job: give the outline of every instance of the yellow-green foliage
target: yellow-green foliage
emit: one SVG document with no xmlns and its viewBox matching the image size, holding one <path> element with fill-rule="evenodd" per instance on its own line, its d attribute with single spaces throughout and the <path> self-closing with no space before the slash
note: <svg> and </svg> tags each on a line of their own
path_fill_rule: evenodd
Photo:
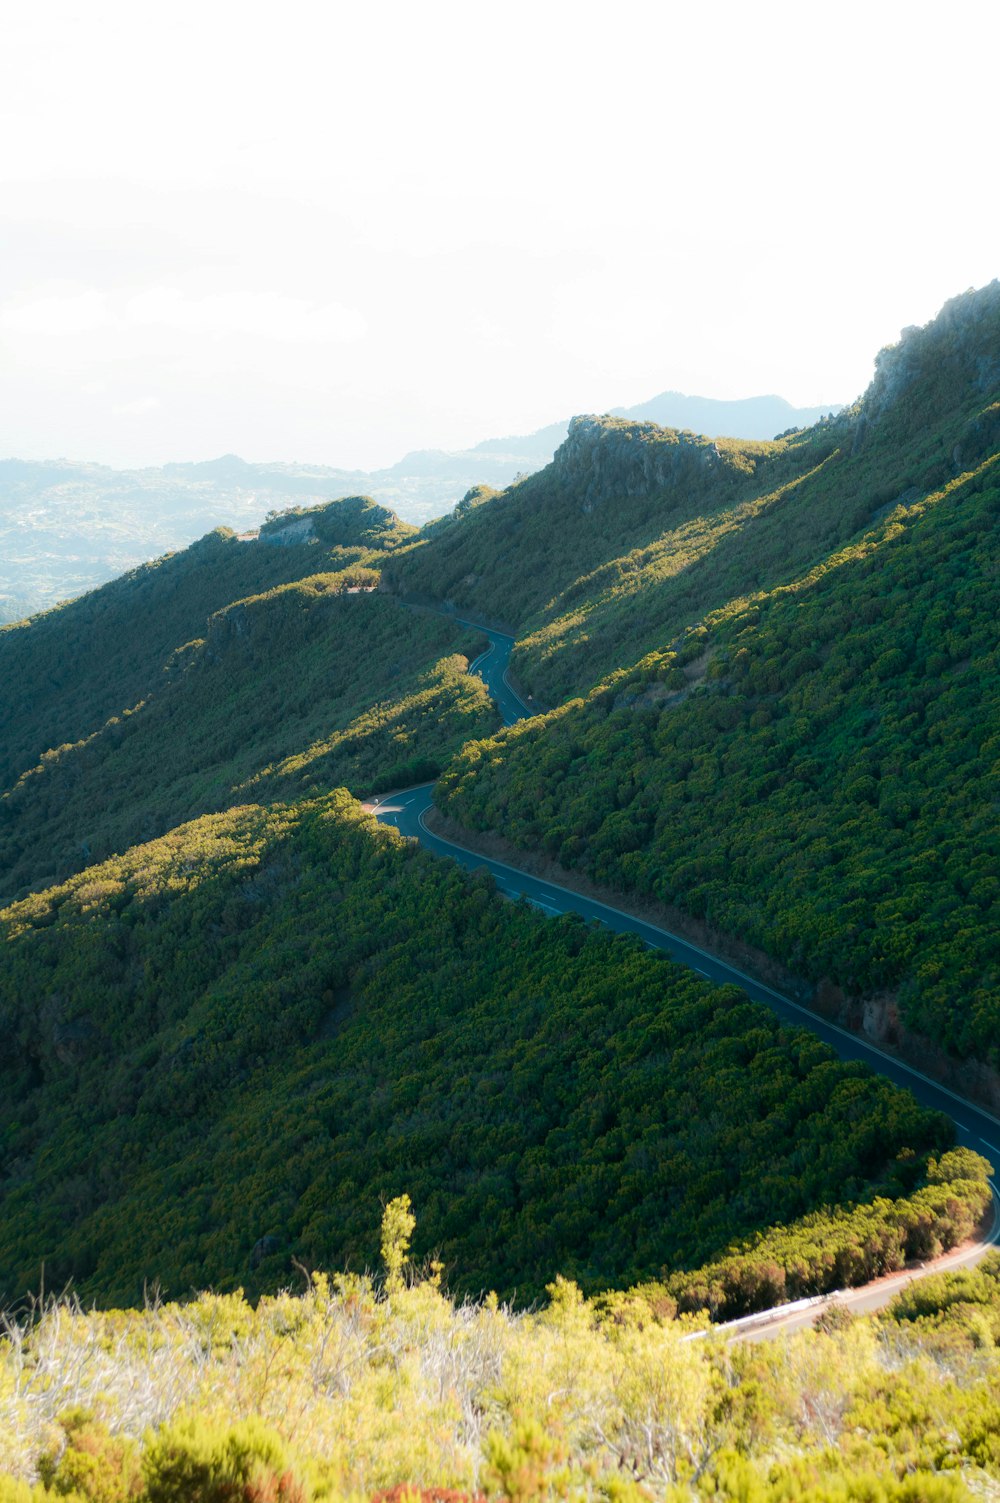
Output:
<svg viewBox="0 0 1000 1503">
<path fill-rule="evenodd" d="M 137 1445 L 127 1436 L 113 1436 L 105 1425 L 85 1409 L 70 1409 L 59 1416 L 56 1425 L 56 1439 L 51 1449 L 38 1457 L 38 1470 L 44 1482 L 59 1496 L 79 1496 L 91 1503 L 126 1503 L 140 1491 L 140 1466 Z"/>
<path fill-rule="evenodd" d="M 160 1430 L 146 1447 L 142 1468 L 143 1486 L 142 1497 L 150 1503 L 307 1503 L 326 1494 L 301 1480 L 283 1438 L 254 1415 L 227 1429 L 201 1415 L 189 1415 Z"/>
<path fill-rule="evenodd" d="M 574 1284 L 557 1278 L 543 1307 L 517 1315 L 490 1296 L 471 1304 L 452 1304 L 430 1280 L 395 1281 L 383 1290 L 364 1277 L 314 1275 L 304 1295 L 263 1298 L 255 1308 L 238 1296 L 86 1315 L 55 1301 L 23 1323 L 11 1322 L 0 1350 L 0 1498 L 6 1503 L 49 1503 L 68 1496 L 82 1503 L 357 1503 L 388 1491 L 400 1502 L 457 1503 L 480 1494 L 517 1503 L 729 1500 L 734 1503 L 960 1503 L 1000 1488 L 994 1392 L 1000 1379 L 1000 1257 L 992 1253 L 975 1275 L 982 1324 L 973 1331 L 951 1288 L 969 1275 L 943 1277 L 922 1315 L 901 1308 L 763 1344 L 736 1345 L 651 1314 L 639 1297 L 589 1303 Z"/>
<path fill-rule="evenodd" d="M 419 1214 L 415 1256 L 442 1259 L 451 1288 L 493 1288 L 527 1302 L 541 1293 L 553 1264 L 591 1292 L 724 1263 L 695 1302 L 735 1316 L 766 1301 L 777 1280 L 789 1293 L 808 1292 L 962 1233 L 989 1193 L 974 1166 L 956 1165 L 954 1196 L 919 1187 L 928 1159 L 951 1143 L 948 1123 L 860 1065 L 842 1064 L 809 1033 L 788 1029 L 733 988 L 714 988 L 633 940 L 592 931 L 578 918 L 550 921 L 376 824 L 343 792 L 309 803 L 244 808 L 206 817 L 13 906 L 0 915 L 0 1131 L 4 1169 L 0 1296 L 15 1300 L 36 1285 L 42 1261 L 50 1288 L 72 1279 L 88 1299 L 133 1302 L 153 1280 L 175 1297 L 197 1287 L 272 1289 L 291 1276 L 293 1265 L 372 1267 L 379 1255 L 369 1205 L 409 1193 Z M 693 1301 L 690 1282 L 668 1296 Z"/>
</svg>

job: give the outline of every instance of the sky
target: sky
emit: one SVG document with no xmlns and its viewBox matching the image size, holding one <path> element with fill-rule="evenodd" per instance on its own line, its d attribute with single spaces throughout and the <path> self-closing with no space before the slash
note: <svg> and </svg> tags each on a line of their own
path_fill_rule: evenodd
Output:
<svg viewBox="0 0 1000 1503">
<path fill-rule="evenodd" d="M 968 0 L 937 6 L 882 0 L 839 4 L 606 2 L 298 1 L 4 0 L 0 72 L 0 456 L 69 457 L 133 466 L 223 454 L 375 469 L 418 447 L 462 448 L 487 437 L 526 432 L 570 415 L 640 402 L 667 388 L 721 399 L 776 392 L 798 405 L 851 401 L 869 381 L 876 350 L 933 316 L 948 297 L 1000 275 L 995 106 L 1000 6 Z"/>
</svg>

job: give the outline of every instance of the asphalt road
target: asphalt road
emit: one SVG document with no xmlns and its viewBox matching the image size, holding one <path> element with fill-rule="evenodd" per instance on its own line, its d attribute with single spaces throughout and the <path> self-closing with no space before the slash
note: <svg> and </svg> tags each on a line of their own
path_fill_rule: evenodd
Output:
<svg viewBox="0 0 1000 1503">
<path fill-rule="evenodd" d="M 618 909 L 593 900 L 501 862 L 468 850 L 428 830 L 424 817 L 432 805 L 433 783 L 394 794 L 387 794 L 372 802 L 376 816 L 437 854 L 450 857 L 469 870 L 487 869 L 495 878 L 500 891 L 513 899 L 522 897 L 546 914 L 576 913 L 617 933 L 635 934 L 651 948 L 666 953 L 710 982 L 739 985 L 750 997 L 770 1007 L 788 1025 L 805 1026 L 831 1046 L 843 1060 L 861 1060 L 898 1085 L 909 1089 L 924 1105 L 943 1112 L 954 1120 L 959 1141 L 987 1157 L 1000 1176 L 1000 1121 L 913 1068 L 852 1033 L 818 1017 L 808 1009 L 679 936 Z"/>
<path fill-rule="evenodd" d="M 843 1060 L 861 1061 L 897 1085 L 909 1089 L 924 1106 L 943 1112 L 954 1121 L 957 1141 L 988 1158 L 1000 1178 L 1000 1120 L 867 1041 L 823 1019 L 776 990 L 758 982 L 735 967 L 665 929 L 455 844 L 429 830 L 424 817 L 432 805 L 433 783 L 374 799 L 371 805 L 377 817 L 436 854 L 452 858 L 469 870 L 487 870 L 494 876 L 499 890 L 511 899 L 522 898 L 548 915 L 573 913 L 616 932 L 639 936 L 649 948 L 664 952 L 711 983 L 738 985 L 749 997 L 769 1007 L 787 1024 L 805 1027 L 831 1046 Z M 509 686 L 505 671 L 514 639 L 490 630 L 491 648 L 469 667 L 484 678 L 508 726 L 532 712 Z M 880 1298 L 878 1292 L 882 1284 L 836 1298 L 856 1309 L 874 1309 L 887 1302 L 901 1284 Z M 953 1266 L 969 1266 L 985 1254 L 986 1245 L 955 1255 Z M 791 1325 L 811 1323 L 819 1309 L 797 1310 L 786 1317 Z M 909 1282 L 915 1275 L 912 1271 L 900 1276 L 901 1283 Z M 1000 1240 L 1000 1227 L 995 1225 L 992 1240 Z M 776 1334 L 775 1323 L 761 1334 Z"/>
<path fill-rule="evenodd" d="M 481 632 L 489 638 L 491 646 L 470 664 L 469 673 L 475 673 L 482 678 L 499 710 L 506 727 L 534 713 L 530 705 L 520 698 L 509 682 L 508 667 L 514 639 L 502 633 L 465 621 L 461 623 Z"/>
</svg>

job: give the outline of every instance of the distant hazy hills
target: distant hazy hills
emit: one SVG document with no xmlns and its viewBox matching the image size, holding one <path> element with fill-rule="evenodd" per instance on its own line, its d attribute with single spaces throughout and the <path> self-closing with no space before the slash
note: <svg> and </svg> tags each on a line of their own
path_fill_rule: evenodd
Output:
<svg viewBox="0 0 1000 1503">
<path fill-rule="evenodd" d="M 567 435 L 567 420 L 529 434 L 486 440 L 468 451 L 416 450 L 390 467 L 373 472 L 281 463 L 253 464 L 229 454 L 216 460 L 126 471 L 92 463 L 63 460 L 35 463 L 13 459 L 0 461 L 0 621 L 15 620 L 98 585 L 138 563 L 185 545 L 219 524 L 241 530 L 257 526 L 267 511 L 362 492 L 392 506 L 404 520 L 421 524 L 447 511 L 471 486 L 485 484 L 501 490 L 519 473 L 530 473 L 546 465 Z M 666 392 L 636 407 L 615 409 L 615 414 L 715 436 L 768 439 L 780 431 L 812 424 L 827 408 L 795 408 L 778 396 L 757 397 L 727 402 Z"/>
</svg>

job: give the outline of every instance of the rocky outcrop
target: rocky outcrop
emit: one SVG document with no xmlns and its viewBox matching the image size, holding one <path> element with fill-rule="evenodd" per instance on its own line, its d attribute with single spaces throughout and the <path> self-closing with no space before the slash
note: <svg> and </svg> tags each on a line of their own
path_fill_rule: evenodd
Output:
<svg viewBox="0 0 1000 1503">
<path fill-rule="evenodd" d="M 270 546 L 292 546 L 318 541 L 313 517 L 304 516 L 291 521 L 276 529 L 260 530 L 259 541 Z"/>
<path fill-rule="evenodd" d="M 897 344 L 885 347 L 875 359 L 875 375 L 861 402 L 860 424 L 874 424 L 899 404 L 906 394 L 927 380 L 939 385 L 944 381 L 957 397 L 970 393 L 987 395 L 1000 386 L 1000 281 L 995 280 L 981 289 L 971 289 L 946 303 L 936 318 L 923 327 L 905 327 Z"/>
<path fill-rule="evenodd" d="M 60 1063 L 70 1066 L 79 1065 L 92 1054 L 99 1045 L 101 1036 L 89 1017 L 81 1016 L 73 1019 L 56 1021 L 53 1025 L 51 1034 L 53 1051 Z"/>
<path fill-rule="evenodd" d="M 673 485 L 686 476 L 721 470 L 723 461 L 717 444 L 711 439 L 660 427 L 654 423 L 636 423 L 621 419 L 587 415 L 572 418 L 567 438 L 554 456 L 555 477 L 577 496 L 585 514 L 609 499 L 648 495 Z"/>
<path fill-rule="evenodd" d="M 257 1271 L 266 1258 L 273 1256 L 281 1250 L 281 1243 L 278 1237 L 268 1234 L 258 1239 L 253 1246 L 250 1257 L 250 1271 Z"/>
</svg>

